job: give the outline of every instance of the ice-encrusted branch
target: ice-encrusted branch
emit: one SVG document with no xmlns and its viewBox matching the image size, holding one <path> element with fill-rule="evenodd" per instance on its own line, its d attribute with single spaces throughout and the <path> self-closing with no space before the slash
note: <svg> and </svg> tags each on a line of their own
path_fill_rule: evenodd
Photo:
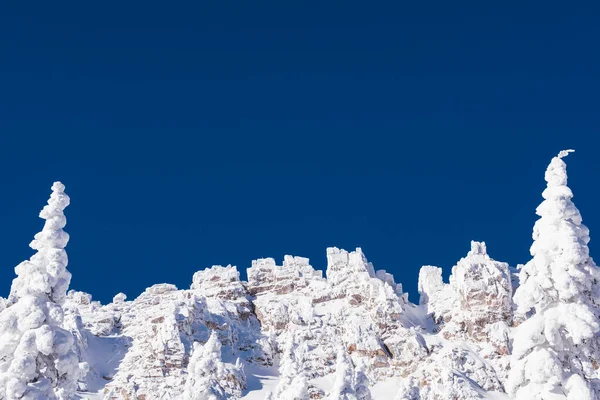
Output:
<svg viewBox="0 0 600 400">
<path fill-rule="evenodd" d="M 571 149 L 566 149 L 568 150 L 563 150 L 558 153 L 557 157 L 562 159 L 563 158 L 569 155 L 569 153 L 575 152 L 575 150 Z"/>
</svg>

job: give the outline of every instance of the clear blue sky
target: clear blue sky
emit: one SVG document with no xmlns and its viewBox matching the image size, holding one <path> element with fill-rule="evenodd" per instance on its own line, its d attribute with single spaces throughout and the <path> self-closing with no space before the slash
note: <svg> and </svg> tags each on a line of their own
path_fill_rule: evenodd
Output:
<svg viewBox="0 0 600 400">
<path fill-rule="evenodd" d="M 599 3 L 571 7 L 566 3 L 505 3 L 496 8 L 487 2 L 460 3 L 438 2 L 376 2 L 147 2 L 76 2 L 5 2 L 0 7 L 0 172 L 2 180 L 0 244 L 0 295 L 7 296 L 15 265 L 32 254 L 27 244 L 43 224 L 36 215 L 45 203 L 53 180 L 64 181 L 73 203 L 67 210 L 72 288 L 86 291 L 104 302 L 121 290 L 133 298 L 152 283 L 169 282 L 188 288 L 194 271 L 216 264 L 236 264 L 244 273 L 252 259 L 271 256 L 280 261 L 284 254 L 307 256 L 318 269 L 326 267 L 325 247 L 362 248 L 375 267 L 390 270 L 417 302 L 416 285 L 421 264 L 442 265 L 446 272 L 469 250 L 469 240 L 486 240 L 491 256 L 514 265 L 527 261 L 535 213 L 544 186 L 543 173 L 551 157 L 564 147 L 578 150 L 566 159 L 576 203 L 592 233 L 592 255 L 600 238 L 598 133 L 600 128 Z"/>
</svg>

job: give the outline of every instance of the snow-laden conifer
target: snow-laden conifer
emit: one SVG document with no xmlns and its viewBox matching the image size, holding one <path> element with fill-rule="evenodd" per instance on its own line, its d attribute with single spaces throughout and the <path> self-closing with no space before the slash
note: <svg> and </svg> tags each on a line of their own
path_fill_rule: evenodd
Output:
<svg viewBox="0 0 600 400">
<path fill-rule="evenodd" d="M 333 385 L 326 398 L 328 400 L 371 400 L 372 396 L 369 388 L 370 384 L 369 379 L 365 372 L 365 366 L 362 360 L 356 368 L 346 349 L 341 346 L 339 347 L 336 359 L 336 364 L 335 379 Z"/>
<path fill-rule="evenodd" d="M 40 213 L 40 217 L 46 221 L 42 231 L 35 235 L 30 247 L 38 251 L 28 261 L 24 261 L 15 268 L 17 276 L 13 282 L 6 307 L 0 314 L 0 399 L 71 399 L 76 392 L 78 379 L 85 373 L 87 365 L 79 363 L 73 335 L 68 331 L 62 328 L 64 315 L 61 305 L 65 299 L 71 276 L 66 267 L 68 262 L 65 248 L 70 236 L 63 231 L 66 221 L 63 211 L 69 204 L 69 198 L 62 183 L 56 181 L 52 187 L 52 193 L 47 204 Z"/>
<path fill-rule="evenodd" d="M 337 356 L 336 365 L 335 380 L 332 388 L 326 399 L 329 400 L 357 400 L 354 381 L 354 367 L 350 358 L 344 348 L 339 348 Z"/>
<path fill-rule="evenodd" d="M 360 363 L 355 369 L 355 380 L 354 378 L 355 386 L 355 391 L 357 400 L 372 400 L 372 397 L 370 389 L 370 382 L 367 376 L 365 371 L 365 367 L 364 363 Z"/>
<path fill-rule="evenodd" d="M 208 340 L 203 346 L 194 342 L 194 349 L 188 365 L 188 377 L 185 386 L 183 397 L 184 400 L 218 400 L 241 397 L 242 390 L 246 388 L 246 380 L 242 364 L 238 359 L 235 365 L 223 362 L 221 352 L 222 346 L 214 330 Z"/>
<path fill-rule="evenodd" d="M 597 303 L 599 272 L 588 252 L 589 232 L 571 199 L 573 195 L 567 184 L 566 164 L 562 159 L 572 150 L 567 150 L 553 158 L 545 173 L 547 187 L 542 194 L 544 200 L 536 210 L 540 218 L 535 224 L 533 234 L 534 242 L 530 250 L 533 257 L 520 271 L 520 285 L 513 296 L 519 312 L 530 317 L 518 327 L 514 335 L 513 351 L 508 389 L 516 399 L 568 399 L 587 400 L 600 398 L 596 375 L 599 324 Z"/>
<path fill-rule="evenodd" d="M 306 349 L 306 343 L 299 344 L 293 332 L 286 342 L 280 362 L 279 370 L 280 380 L 273 393 L 270 393 L 268 399 L 277 400 L 308 400 L 308 382 L 303 368 L 304 356 Z"/>
</svg>

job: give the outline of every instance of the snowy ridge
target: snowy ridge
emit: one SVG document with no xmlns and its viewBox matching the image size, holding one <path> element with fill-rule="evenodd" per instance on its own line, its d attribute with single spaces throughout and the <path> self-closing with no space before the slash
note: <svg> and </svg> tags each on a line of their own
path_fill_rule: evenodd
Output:
<svg viewBox="0 0 600 400">
<path fill-rule="evenodd" d="M 236 266 L 214 266 L 194 273 L 188 290 L 165 283 L 152 286 L 130 302 L 125 294 L 119 292 L 110 304 L 102 305 L 89 294 L 68 289 L 70 279 L 65 248 L 70 237 L 63 231 L 69 198 L 60 182 L 54 183 L 48 204 L 40 214 L 46 223 L 30 246 L 38 252 L 15 269 L 17 275 L 8 298 L 0 298 L 0 400 L 27 399 L 167 399 L 200 400 L 243 399 L 297 400 L 316 399 L 339 400 L 495 399 L 600 400 L 599 360 L 600 354 L 600 273 L 588 253 L 589 232 L 572 200 L 563 159 L 570 151 L 564 151 L 552 160 L 545 174 L 547 184 L 534 229 L 531 261 L 516 269 L 490 257 L 485 243 L 473 241 L 469 252 L 453 267 L 449 282 L 443 282 L 441 268 L 425 265 L 419 273 L 419 305 L 413 304 L 391 274 L 374 268 L 360 247 L 353 251 L 328 247 L 326 273 L 314 269 L 307 258 L 287 255 L 279 266 L 273 258 L 256 259 L 247 270 L 248 282 L 242 281 Z"/>
</svg>

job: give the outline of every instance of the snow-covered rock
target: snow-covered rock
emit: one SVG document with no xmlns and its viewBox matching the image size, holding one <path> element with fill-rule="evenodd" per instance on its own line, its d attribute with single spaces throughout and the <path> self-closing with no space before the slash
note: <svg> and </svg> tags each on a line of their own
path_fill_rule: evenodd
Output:
<svg viewBox="0 0 600 400">
<path fill-rule="evenodd" d="M 420 305 L 424 310 L 433 320 L 435 324 L 442 324 L 451 320 L 453 311 L 458 307 L 458 300 L 455 292 L 451 286 L 443 282 L 442 273 L 442 269 L 434 266 L 423 266 L 419 272 L 418 288 L 420 296 Z"/>
<path fill-rule="evenodd" d="M 501 323 L 507 326 L 512 325 L 512 288 L 510 272 L 507 264 L 495 261 L 488 256 L 485 243 L 472 241 L 471 246 L 471 251 L 453 267 L 450 279 L 450 285 L 454 292 L 457 306 L 452 312 L 451 322 L 452 328 L 447 326 L 444 332 L 446 337 L 450 337 L 454 334 L 452 330 L 459 334 L 463 333 L 471 340 L 482 342 L 489 340 L 489 326 Z M 509 344 L 507 339 L 496 349 L 499 354 L 507 355 L 509 351 Z"/>
<path fill-rule="evenodd" d="M 236 267 L 221 267 L 217 266 L 195 274 L 190 290 L 177 290 L 175 286 L 167 284 L 154 285 L 132 302 L 118 303 L 118 310 L 113 304 L 102 307 L 105 312 L 119 315 L 119 336 L 128 341 L 121 344 L 128 348 L 115 374 L 108 377 L 104 392 L 112 399 L 135 396 L 149 400 L 157 393 L 163 393 L 170 398 L 180 398 L 189 376 L 189 365 L 194 349 L 194 342 L 206 343 L 213 334 L 211 349 L 216 337 L 223 348 L 223 357 L 227 359 L 239 357 L 247 362 L 270 363 L 269 354 L 262 351 L 262 335 L 258 321 L 251 311 L 245 288 L 241 285 Z M 84 320 L 93 321 L 94 312 L 84 315 Z M 242 381 L 232 385 L 241 388 L 246 387 Z M 224 395 L 230 397 L 238 393 L 239 389 Z M 225 364 L 214 364 L 219 372 Z M 227 375 L 231 380 L 233 376 L 244 376 L 236 373 Z M 191 367 L 195 372 L 198 367 Z M 201 356 L 203 350 L 198 350 Z"/>
<path fill-rule="evenodd" d="M 286 255 L 282 266 L 276 266 L 275 260 L 271 258 L 260 259 L 252 261 L 252 267 L 247 270 L 248 282 L 247 286 L 250 294 L 255 295 L 267 291 L 273 292 L 279 294 L 285 294 L 290 293 L 297 288 L 305 287 L 313 280 L 322 280 L 322 271 L 314 270 L 310 264 L 307 258 Z"/>
</svg>

